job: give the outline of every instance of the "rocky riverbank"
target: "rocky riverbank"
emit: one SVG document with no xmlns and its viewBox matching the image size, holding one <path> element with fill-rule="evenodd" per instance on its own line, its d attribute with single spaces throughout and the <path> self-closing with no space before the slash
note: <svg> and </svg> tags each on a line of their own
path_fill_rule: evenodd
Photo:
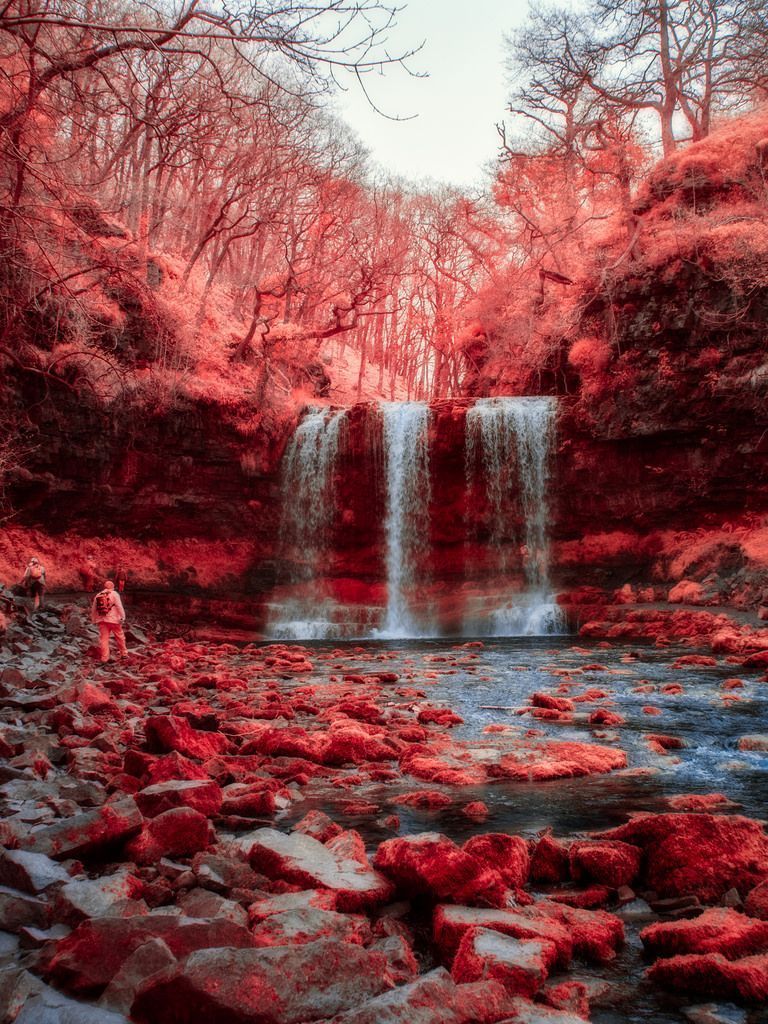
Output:
<svg viewBox="0 0 768 1024">
<path fill-rule="evenodd" d="M 626 651 L 613 669 L 595 660 L 601 648 L 564 647 L 548 652 L 544 676 L 518 706 L 497 709 L 479 735 L 468 735 L 460 714 L 442 699 L 453 676 L 489 680 L 493 665 L 478 642 L 411 652 L 385 648 L 214 645 L 133 635 L 134 653 L 125 664 L 97 665 L 89 649 L 94 639 L 80 616 L 52 612 L 8 623 L 0 654 L 2 850 L 0 854 L 0 1007 L 7 1022 L 275 1022 L 525 1022 L 571 1024 L 588 1019 L 632 1019 L 638 1005 L 655 1008 L 654 1020 L 757 1020 L 768 996 L 768 839 L 760 822 L 740 814 L 725 793 L 687 792 L 598 835 L 541 829 L 554 786 L 653 776 L 656 760 L 674 760 L 687 741 L 661 728 L 645 734 L 646 766 L 633 763 L 618 690 L 639 655 Z M 633 685 L 652 724 L 697 669 L 734 673 L 713 694 L 728 714 L 760 692 L 765 665 L 752 654 L 670 656 L 666 687 L 637 679 Z M 510 801 L 541 793 L 535 826 L 505 830 L 495 793 Z M 764 721 L 738 743 L 746 758 L 767 749 Z M 440 815 L 450 811 L 454 824 L 443 832 Z M 737 1007 L 701 1009 L 715 999 Z"/>
</svg>

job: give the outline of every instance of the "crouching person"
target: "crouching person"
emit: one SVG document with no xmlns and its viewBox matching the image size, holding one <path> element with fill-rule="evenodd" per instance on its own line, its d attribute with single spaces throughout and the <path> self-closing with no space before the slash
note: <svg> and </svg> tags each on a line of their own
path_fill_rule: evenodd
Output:
<svg viewBox="0 0 768 1024">
<path fill-rule="evenodd" d="M 125 612 L 120 596 L 115 590 L 114 581 L 108 580 L 104 584 L 104 588 L 94 597 L 91 608 L 91 621 L 99 626 L 100 650 L 100 659 L 102 663 L 108 662 L 110 654 L 110 636 L 114 636 L 117 644 L 119 657 L 125 657 L 127 653 L 123 624 L 125 620 Z"/>
</svg>

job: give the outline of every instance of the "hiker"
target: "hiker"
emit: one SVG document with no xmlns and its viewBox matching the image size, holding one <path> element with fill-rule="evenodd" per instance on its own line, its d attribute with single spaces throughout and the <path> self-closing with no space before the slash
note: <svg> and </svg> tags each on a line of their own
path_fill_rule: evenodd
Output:
<svg viewBox="0 0 768 1024">
<path fill-rule="evenodd" d="M 125 657 L 127 653 L 123 624 L 125 620 L 125 613 L 121 599 L 112 580 L 106 580 L 103 589 L 94 597 L 91 608 L 91 621 L 99 626 L 100 658 L 102 663 L 108 662 L 110 654 L 110 636 L 114 635 L 118 650 L 118 657 Z"/>
<path fill-rule="evenodd" d="M 21 583 L 28 595 L 34 597 L 34 610 L 41 609 L 44 607 L 43 598 L 46 586 L 46 570 L 37 557 L 31 557 L 27 565 Z"/>
<path fill-rule="evenodd" d="M 117 591 L 121 594 L 124 592 L 128 573 L 120 564 L 114 573 L 114 580 Z"/>
<path fill-rule="evenodd" d="M 94 553 L 89 553 L 84 562 L 77 571 L 81 578 L 85 592 L 92 592 L 96 587 L 96 583 L 98 576 L 98 570 Z"/>
</svg>

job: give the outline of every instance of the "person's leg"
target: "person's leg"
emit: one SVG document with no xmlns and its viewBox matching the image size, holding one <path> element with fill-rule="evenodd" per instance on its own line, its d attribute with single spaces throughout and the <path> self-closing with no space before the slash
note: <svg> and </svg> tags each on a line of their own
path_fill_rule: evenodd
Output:
<svg viewBox="0 0 768 1024">
<path fill-rule="evenodd" d="M 100 652 L 100 659 L 102 663 L 108 662 L 109 658 L 109 648 L 110 624 L 105 622 L 101 622 L 98 624 L 99 630 Z"/>
<path fill-rule="evenodd" d="M 126 641 L 124 631 L 122 624 L 116 624 L 113 629 L 113 631 L 117 644 L 119 657 L 125 657 L 128 653 L 126 645 Z"/>
</svg>

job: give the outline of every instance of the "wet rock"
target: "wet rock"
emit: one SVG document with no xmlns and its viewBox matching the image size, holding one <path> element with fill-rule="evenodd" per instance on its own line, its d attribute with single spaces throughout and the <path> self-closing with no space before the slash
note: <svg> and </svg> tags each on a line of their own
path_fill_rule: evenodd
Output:
<svg viewBox="0 0 768 1024">
<path fill-rule="evenodd" d="M 446 905 L 439 905 L 435 910 L 433 921 L 434 938 L 445 960 L 451 962 L 465 934 L 472 929 L 480 928 L 489 929 L 518 939 L 551 942 L 557 950 L 557 964 L 561 967 L 567 966 L 571 959 L 573 951 L 573 942 L 568 927 L 550 919 L 533 917 L 525 913 L 525 908 L 518 910 L 499 910 Z"/>
<path fill-rule="evenodd" d="M 217 783 L 209 779 L 203 780 L 174 780 L 157 783 L 137 792 L 134 798 L 144 817 L 155 817 L 168 810 L 180 807 L 187 807 L 199 812 L 207 817 L 212 817 L 218 813 L 222 804 L 222 792 Z"/>
<path fill-rule="evenodd" d="M 263 782 L 247 784 L 236 783 L 226 786 L 223 791 L 222 813 L 226 815 L 239 815 L 245 817 L 257 817 L 263 815 L 272 815 L 277 809 L 285 809 L 291 803 L 290 792 L 274 779 Z"/>
<path fill-rule="evenodd" d="M 572 712 L 574 707 L 572 700 L 565 698 L 557 697 L 551 694 L 538 692 L 531 696 L 531 703 L 534 707 L 559 711 L 564 712 Z"/>
<path fill-rule="evenodd" d="M 557 982 L 550 982 L 541 989 L 540 998 L 546 1005 L 558 1010 L 571 1013 L 586 1020 L 590 1020 L 590 988 L 582 981 L 574 980 Z"/>
<path fill-rule="evenodd" d="M 303 945 L 265 949 L 240 949 L 211 948 L 192 953 L 184 962 L 149 979 L 139 992 L 132 1008 L 132 1017 L 139 1024 L 198 1024 L 202 1019 L 211 1024 L 287 1024 L 327 1018 L 362 1004 L 391 985 L 384 955 L 355 945 L 327 939 Z"/>
<path fill-rule="evenodd" d="M 139 946 L 128 956 L 99 999 L 99 1006 L 118 1013 L 129 1014 L 137 991 L 145 981 L 153 975 L 175 964 L 176 960 L 166 943 L 161 939 L 153 938 Z"/>
<path fill-rule="evenodd" d="M 523 838 L 502 833 L 487 833 L 482 835 L 472 837 L 463 844 L 462 850 L 486 866 L 495 870 L 510 888 L 522 887 L 527 883 L 530 870 L 530 858 L 528 844 Z"/>
<path fill-rule="evenodd" d="M 616 888 L 633 883 L 640 871 L 642 852 L 638 847 L 618 841 L 578 841 L 571 844 L 569 851 L 569 863 L 571 876 L 576 880 L 587 879 Z"/>
<path fill-rule="evenodd" d="M 749 917 L 729 908 L 713 908 L 706 911 L 694 919 L 653 924 L 642 931 L 640 936 L 647 951 L 654 957 L 666 957 L 678 954 L 719 952 L 731 960 L 768 949 L 768 922 Z"/>
<path fill-rule="evenodd" d="M 126 845 L 126 855 L 137 864 L 145 865 L 154 863 L 163 857 L 195 854 L 208 848 L 214 840 L 214 832 L 206 816 L 188 807 L 176 807 L 146 821 L 140 833 Z"/>
<path fill-rule="evenodd" d="M 59 886 L 70 881 L 71 877 L 63 867 L 44 854 L 23 850 L 0 850 L 0 884 L 15 888 L 34 895 L 45 891 L 54 886 Z"/>
<path fill-rule="evenodd" d="M 53 951 L 43 959 L 41 966 L 44 974 L 60 985 L 75 993 L 98 994 L 110 982 L 130 954 L 141 945 L 154 938 L 161 938 L 178 960 L 197 950 L 212 947 L 244 948 L 253 945 L 249 931 L 224 919 L 208 921 L 197 921 L 169 913 L 127 918 L 103 918 L 83 922 L 69 935 L 57 943 Z"/>
<path fill-rule="evenodd" d="M 760 954 L 731 961 L 719 953 L 683 955 L 657 961 L 646 973 L 650 981 L 670 990 L 701 996 L 736 1000 L 751 1003 L 758 1003 L 768 999 L 768 954 Z"/>
<path fill-rule="evenodd" d="M 705 902 L 716 902 L 733 886 L 743 895 L 768 877 L 768 838 L 759 822 L 743 817 L 706 814 L 670 814 L 638 816 L 625 825 L 600 835 L 602 839 L 618 840 L 641 847 L 644 852 L 643 878 L 648 886 L 662 896 L 695 895 Z"/>
<path fill-rule="evenodd" d="M 61 820 L 27 834 L 23 844 L 26 849 L 58 859 L 94 855 L 105 851 L 135 834 L 141 829 L 143 818 L 133 798 L 124 798 L 96 809 Z"/>
<path fill-rule="evenodd" d="M 387 803 L 397 806 L 410 806 L 430 810 L 440 809 L 451 805 L 454 801 L 450 796 L 442 792 L 433 790 L 418 790 L 413 792 L 405 793 L 391 798 Z"/>
<path fill-rule="evenodd" d="M 741 737 L 738 742 L 738 749 L 742 751 L 752 751 L 765 753 L 768 752 L 768 734 L 755 734 L 751 735 L 746 735 Z"/>
<path fill-rule="evenodd" d="M 370 866 L 361 843 L 355 833 L 343 832 L 325 845 L 310 837 L 299 833 L 288 835 L 272 829 L 260 829 L 239 841 L 253 869 L 267 876 L 309 888 L 325 888 L 335 893 L 338 910 L 354 911 L 385 902 L 390 898 L 393 888 L 391 882 Z"/>
<path fill-rule="evenodd" d="M 490 979 L 500 982 L 508 993 L 532 997 L 546 980 L 557 958 L 557 948 L 553 942 L 537 940 L 522 940 L 490 929 L 478 928 L 467 931 L 460 942 L 451 970 L 452 976 L 456 982 L 469 982 Z"/>
<path fill-rule="evenodd" d="M 747 1016 L 746 1011 L 733 1004 L 719 1004 L 710 1003 L 681 1008 L 683 1015 L 693 1024 L 746 1024 Z"/>
</svg>

